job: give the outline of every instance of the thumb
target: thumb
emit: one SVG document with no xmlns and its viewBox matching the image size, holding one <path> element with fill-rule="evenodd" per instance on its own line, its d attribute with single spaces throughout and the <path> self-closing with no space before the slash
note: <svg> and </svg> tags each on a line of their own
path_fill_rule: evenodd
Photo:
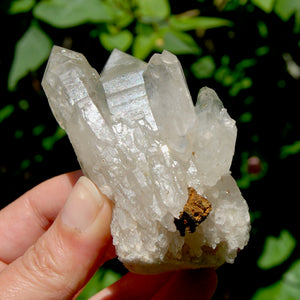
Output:
<svg viewBox="0 0 300 300">
<path fill-rule="evenodd" d="M 65 205 L 60 214 L 50 228 L 41 236 L 37 242 L 26 251 L 24 255 L 15 260 L 0 273 L 0 299 L 71 299 L 84 285 L 93 274 L 100 264 L 104 262 L 106 253 L 111 246 L 110 224 L 111 218 L 111 207 L 109 202 L 106 197 L 102 195 L 93 183 L 85 177 L 81 177 L 74 187 Z"/>
</svg>

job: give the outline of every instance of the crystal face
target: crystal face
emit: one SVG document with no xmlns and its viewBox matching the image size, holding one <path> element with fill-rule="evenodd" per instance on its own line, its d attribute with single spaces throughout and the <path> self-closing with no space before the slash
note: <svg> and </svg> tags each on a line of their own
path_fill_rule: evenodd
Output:
<svg viewBox="0 0 300 300">
<path fill-rule="evenodd" d="M 234 150 L 237 132 L 235 121 L 231 119 L 221 101 L 213 90 L 206 87 L 200 90 L 196 105 L 194 106 L 178 59 L 168 51 L 153 55 L 148 64 L 118 50 L 114 50 L 108 60 L 100 76 L 89 64 L 83 55 L 54 45 L 42 83 L 54 115 L 61 127 L 65 129 L 73 146 L 84 174 L 94 181 L 101 191 L 114 202 L 113 216 L 111 230 L 118 257 L 130 271 L 141 273 L 155 273 L 184 268 L 217 267 L 226 262 L 233 263 L 238 251 L 246 245 L 249 239 L 250 221 L 248 207 L 230 173 L 230 168 Z"/>
</svg>

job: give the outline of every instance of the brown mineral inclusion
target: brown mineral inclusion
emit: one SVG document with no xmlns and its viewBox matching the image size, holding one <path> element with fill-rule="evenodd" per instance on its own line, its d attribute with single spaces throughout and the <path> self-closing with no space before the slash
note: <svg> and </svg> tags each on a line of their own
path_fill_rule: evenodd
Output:
<svg viewBox="0 0 300 300">
<path fill-rule="evenodd" d="M 177 230 L 179 230 L 181 236 L 185 236 L 185 230 L 188 229 L 188 231 L 192 233 L 195 232 L 197 226 L 205 220 L 209 214 L 212 208 L 210 202 L 205 198 L 198 194 L 194 188 L 188 186 L 188 199 L 185 205 L 183 210 L 180 214 L 179 218 L 175 218 L 174 220 Z"/>
</svg>

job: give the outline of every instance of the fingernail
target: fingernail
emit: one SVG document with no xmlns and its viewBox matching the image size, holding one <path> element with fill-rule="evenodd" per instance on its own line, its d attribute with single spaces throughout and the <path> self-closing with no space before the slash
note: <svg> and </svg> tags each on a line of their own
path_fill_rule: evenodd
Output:
<svg viewBox="0 0 300 300">
<path fill-rule="evenodd" d="M 85 231 L 92 224 L 100 210 L 103 204 L 104 199 L 103 197 L 93 182 L 86 177 L 81 176 L 75 185 L 62 211 L 61 218 L 63 223 L 69 227 L 76 229 L 80 231 Z"/>
</svg>

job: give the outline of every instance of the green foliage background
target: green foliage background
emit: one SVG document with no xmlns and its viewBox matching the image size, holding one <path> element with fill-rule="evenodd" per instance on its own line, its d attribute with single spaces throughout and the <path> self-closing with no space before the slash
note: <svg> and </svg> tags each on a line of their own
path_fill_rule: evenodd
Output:
<svg viewBox="0 0 300 300">
<path fill-rule="evenodd" d="M 178 56 L 183 66 L 192 95 L 195 100 L 198 90 L 206 85 L 216 90 L 232 117 L 237 120 L 238 137 L 232 172 L 249 204 L 252 220 L 251 238 L 248 246 L 239 255 L 234 265 L 224 265 L 218 270 L 219 282 L 214 299 L 300 299 L 300 271 L 298 215 L 297 207 L 300 163 L 299 107 L 300 51 L 300 0 L 190 0 L 186 1 L 164 0 L 18 0 L 1 2 L 0 20 L 2 37 L 0 57 L 0 121 L 1 143 L 0 154 L 1 208 L 33 186 L 52 176 L 79 168 L 76 158 L 63 130 L 59 128 L 51 113 L 40 84 L 48 57 L 53 43 L 83 53 L 92 65 L 100 72 L 112 49 L 118 48 L 144 60 L 148 59 L 153 52 L 168 49 Z M 110 269 L 100 269 L 79 299 L 84 299 L 120 277 L 121 268 L 110 265 Z"/>
</svg>

